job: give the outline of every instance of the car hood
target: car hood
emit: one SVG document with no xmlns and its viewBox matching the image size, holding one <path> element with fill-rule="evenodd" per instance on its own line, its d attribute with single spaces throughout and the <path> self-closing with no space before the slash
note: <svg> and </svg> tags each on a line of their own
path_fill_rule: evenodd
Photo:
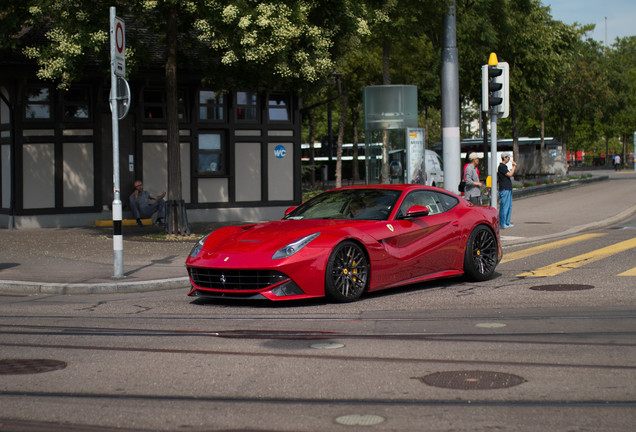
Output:
<svg viewBox="0 0 636 432">
<path fill-rule="evenodd" d="M 251 252 L 255 253 L 264 252 L 273 252 L 308 235 L 329 230 L 333 230 L 373 223 L 376 221 L 325 220 L 282 220 L 252 225 L 225 227 L 212 232 L 205 243 L 204 250 L 211 252 L 240 253 Z"/>
</svg>

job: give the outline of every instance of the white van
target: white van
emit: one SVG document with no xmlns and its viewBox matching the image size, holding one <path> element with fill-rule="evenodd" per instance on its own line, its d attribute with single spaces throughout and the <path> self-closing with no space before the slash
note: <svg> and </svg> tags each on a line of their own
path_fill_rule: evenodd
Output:
<svg viewBox="0 0 636 432">
<path fill-rule="evenodd" d="M 443 163 L 439 155 L 433 150 L 427 149 L 425 152 L 425 184 L 430 186 L 443 187 L 444 181 Z"/>
</svg>

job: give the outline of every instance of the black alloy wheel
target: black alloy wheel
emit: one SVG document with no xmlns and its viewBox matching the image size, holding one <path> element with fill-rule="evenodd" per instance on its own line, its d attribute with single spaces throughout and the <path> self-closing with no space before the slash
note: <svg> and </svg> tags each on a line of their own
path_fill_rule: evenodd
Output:
<svg viewBox="0 0 636 432">
<path fill-rule="evenodd" d="M 369 279 L 370 267 L 367 257 L 364 251 L 357 243 L 350 241 L 345 241 L 336 246 L 329 259 L 326 270 L 325 291 L 326 296 L 338 302 L 349 302 L 357 300 L 362 294 L 367 287 Z"/>
<path fill-rule="evenodd" d="M 464 272 L 471 278 L 477 281 L 483 281 L 492 277 L 497 263 L 497 242 L 494 234 L 491 229 L 483 225 L 481 225 L 474 229 L 469 238 L 467 243 L 464 262 Z"/>
</svg>

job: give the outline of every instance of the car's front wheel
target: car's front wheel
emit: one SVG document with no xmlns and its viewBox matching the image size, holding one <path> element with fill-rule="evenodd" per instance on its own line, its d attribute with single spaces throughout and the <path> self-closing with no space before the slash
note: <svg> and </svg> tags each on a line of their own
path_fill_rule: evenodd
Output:
<svg viewBox="0 0 636 432">
<path fill-rule="evenodd" d="M 497 262 L 497 243 L 495 235 L 488 227 L 481 225 L 474 229 L 469 238 L 467 243 L 464 261 L 464 272 L 471 278 L 478 281 L 483 281 L 489 279 L 493 275 Z"/>
<path fill-rule="evenodd" d="M 327 297 L 339 302 L 349 302 L 357 300 L 362 294 L 366 288 L 369 280 L 370 266 L 364 250 L 356 243 L 351 241 L 346 241 L 337 245 L 331 254 L 326 268 L 325 285 L 325 293 Z"/>
</svg>

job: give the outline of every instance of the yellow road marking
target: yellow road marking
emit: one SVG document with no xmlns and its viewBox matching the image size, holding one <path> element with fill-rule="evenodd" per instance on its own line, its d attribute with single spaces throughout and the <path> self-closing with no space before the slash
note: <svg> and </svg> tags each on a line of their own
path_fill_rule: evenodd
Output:
<svg viewBox="0 0 636 432">
<path fill-rule="evenodd" d="M 622 273 L 618 274 L 618 276 L 636 276 L 636 267 L 633 268 Z"/>
<path fill-rule="evenodd" d="M 586 234 L 550 243 L 543 245 L 521 250 L 511 253 L 506 253 L 501 261 L 501 264 L 515 260 L 520 259 L 552 249 L 565 246 L 593 238 L 605 235 L 601 233 L 595 233 L 591 234 Z"/>
<path fill-rule="evenodd" d="M 610 256 L 636 247 L 636 238 L 621 242 L 584 254 L 568 259 L 528 272 L 517 275 L 517 277 L 539 277 L 554 276 L 572 269 L 581 267 L 587 264 L 606 258 Z"/>
</svg>

